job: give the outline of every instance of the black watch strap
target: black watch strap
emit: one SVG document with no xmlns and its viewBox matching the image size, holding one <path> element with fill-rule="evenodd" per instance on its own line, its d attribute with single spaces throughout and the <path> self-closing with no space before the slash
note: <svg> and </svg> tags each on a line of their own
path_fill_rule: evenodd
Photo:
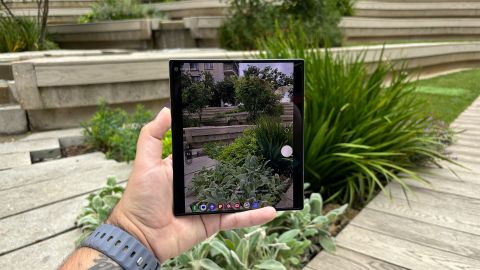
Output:
<svg viewBox="0 0 480 270">
<path fill-rule="evenodd" d="M 136 269 L 155 270 L 160 269 L 160 264 L 153 254 L 135 238 L 126 232 L 119 228 L 109 224 L 103 224 L 96 229 L 82 244 L 82 246 L 92 248 L 104 254 L 117 263 L 125 270 L 138 270 Z"/>
</svg>

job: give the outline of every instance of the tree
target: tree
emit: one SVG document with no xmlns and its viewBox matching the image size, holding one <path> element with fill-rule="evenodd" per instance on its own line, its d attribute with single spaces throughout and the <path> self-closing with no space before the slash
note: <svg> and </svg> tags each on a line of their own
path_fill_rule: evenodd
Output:
<svg viewBox="0 0 480 270">
<path fill-rule="evenodd" d="M 244 72 L 244 76 L 255 76 L 260 78 L 270 83 L 274 90 L 278 89 L 280 87 L 284 86 L 293 85 L 293 78 L 278 70 L 278 68 L 273 69 L 272 67 L 268 66 L 262 69 L 255 66 L 249 66 Z"/>
<path fill-rule="evenodd" d="M 202 73 L 202 79 L 197 82 L 193 82 L 188 74 L 182 76 L 182 104 L 184 110 L 191 114 L 197 114 L 199 124 L 201 123 L 203 110 L 209 103 L 212 95 L 212 90 L 214 81 L 210 73 L 206 72 L 207 73 Z"/>
<path fill-rule="evenodd" d="M 269 82 L 256 76 L 246 76 L 236 80 L 235 91 L 236 100 L 243 103 L 243 107 L 248 113 L 248 120 L 252 122 L 256 120 L 260 115 L 279 116 L 282 112 L 282 108 L 279 101 L 280 97 L 274 93 L 272 86 Z"/>
<path fill-rule="evenodd" d="M 236 104 L 235 95 L 235 78 L 233 77 L 227 77 L 222 81 L 220 81 L 216 83 L 214 89 L 212 97 L 210 104 L 210 106 L 221 107 L 223 107 L 225 103 Z"/>
</svg>

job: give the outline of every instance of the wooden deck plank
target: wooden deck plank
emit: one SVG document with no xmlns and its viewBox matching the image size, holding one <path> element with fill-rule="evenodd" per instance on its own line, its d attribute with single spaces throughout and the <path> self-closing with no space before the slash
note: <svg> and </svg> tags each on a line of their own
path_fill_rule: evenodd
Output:
<svg viewBox="0 0 480 270">
<path fill-rule="evenodd" d="M 74 249 L 74 241 L 78 238 L 80 234 L 79 230 L 74 230 L 41 242 L 13 252 L 0 257 L 0 269 L 24 269 L 47 270 L 57 269 L 59 266 L 68 256 Z"/>
<path fill-rule="evenodd" d="M 430 181 L 430 184 L 425 183 L 421 183 L 417 181 L 413 180 L 405 179 L 407 183 L 411 186 L 424 188 L 446 193 L 449 193 L 476 199 L 480 199 L 480 184 L 477 184 L 464 182 L 460 184 L 458 181 L 448 179 L 439 177 L 426 177 L 426 180 Z"/>
<path fill-rule="evenodd" d="M 465 212 L 474 216 L 480 216 L 480 200 L 476 199 L 466 198 L 462 196 L 446 193 L 433 191 L 433 190 L 416 187 L 411 187 L 412 192 L 407 194 L 408 198 L 405 195 L 400 185 L 396 184 L 390 184 L 388 187 L 391 192 L 392 196 L 395 198 L 412 201 L 436 207 L 443 209 L 448 209 L 452 211 L 457 211 L 460 209 Z"/>
<path fill-rule="evenodd" d="M 367 230 L 351 224 L 341 232 L 337 238 L 337 242 L 338 246 L 352 250 L 362 254 L 383 260 L 396 265 L 411 269 L 425 270 L 426 269 L 446 269 L 453 270 L 480 269 L 480 261 L 448 252 L 443 251 L 401 239 Z M 381 216 L 376 217 L 381 219 Z"/>
<path fill-rule="evenodd" d="M 11 169 L 7 171 L 0 171 L 0 191 L 35 183 L 51 180 L 55 180 L 61 177 L 64 177 L 69 175 L 74 178 L 73 174 L 80 174 L 87 170 L 98 169 L 108 166 L 108 164 L 115 164 L 115 161 L 111 160 L 105 160 L 104 154 L 98 152 L 89 154 L 44 162 L 34 164 L 30 166 L 24 166 Z"/>
<path fill-rule="evenodd" d="M 480 174 L 473 171 L 458 171 L 460 170 L 451 171 L 447 169 L 429 168 L 425 168 L 418 171 L 418 175 L 430 179 L 434 179 L 443 178 L 448 179 L 452 181 L 464 182 L 468 182 L 476 184 L 480 184 Z"/>
<path fill-rule="evenodd" d="M 427 223 L 409 219 L 399 216 L 373 210 L 366 208 L 350 223 L 356 226 L 382 234 L 420 244 L 426 246 L 468 257 L 480 261 L 480 236 L 462 232 L 452 229 L 445 228 Z"/>
<path fill-rule="evenodd" d="M 379 195 L 368 204 L 366 208 L 375 210 L 400 216 L 421 222 L 425 222 L 444 227 L 473 234 L 480 235 L 480 218 L 458 210 L 442 209 L 422 203 L 411 201 L 409 203 L 405 200 L 397 198 L 391 201 L 383 195 Z"/>
<path fill-rule="evenodd" d="M 3 207 L 0 210 L 0 219 L 15 214 L 34 208 L 91 192 L 104 185 L 108 176 L 115 176 L 119 181 L 128 179 L 131 169 L 131 165 L 124 163 L 114 163 L 111 165 L 106 166 L 108 170 L 103 169 L 99 170 L 86 171 L 75 179 L 68 175 L 57 178 L 53 181 L 46 181 L 33 184 L 0 191 L 0 203 Z"/>
<path fill-rule="evenodd" d="M 0 245 L 0 254 L 2 254 L 19 248 L 39 241 L 74 228 L 74 223 L 76 218 L 80 213 L 81 209 L 86 203 L 86 195 L 75 198 L 50 205 L 7 218 L 0 220 Z"/>
<path fill-rule="evenodd" d="M 331 269 L 340 270 L 401 270 L 406 269 L 359 253 L 347 249 L 342 248 L 338 248 L 334 255 L 326 252 L 322 252 L 311 261 L 309 263 L 306 267 L 314 270 L 333 270 Z"/>
</svg>

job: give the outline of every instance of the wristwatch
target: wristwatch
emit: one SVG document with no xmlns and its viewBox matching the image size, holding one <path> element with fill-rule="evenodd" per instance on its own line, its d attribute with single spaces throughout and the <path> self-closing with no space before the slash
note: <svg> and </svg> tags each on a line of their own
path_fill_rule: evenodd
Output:
<svg viewBox="0 0 480 270">
<path fill-rule="evenodd" d="M 135 270 L 139 269 L 144 270 L 156 270 L 160 269 L 160 264 L 154 255 L 141 243 L 135 238 L 123 230 L 115 226 L 108 224 L 103 224 L 96 229 L 81 245 L 83 247 L 88 247 L 96 250 L 104 254 L 117 263 L 125 270 Z"/>
</svg>

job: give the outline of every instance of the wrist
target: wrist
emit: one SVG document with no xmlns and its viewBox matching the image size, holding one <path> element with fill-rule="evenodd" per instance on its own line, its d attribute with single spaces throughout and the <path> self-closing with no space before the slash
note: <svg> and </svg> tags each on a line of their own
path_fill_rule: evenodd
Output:
<svg viewBox="0 0 480 270">
<path fill-rule="evenodd" d="M 149 243 L 144 231 L 142 229 L 141 225 L 130 217 L 128 215 L 123 209 L 123 208 L 119 203 L 114 209 L 106 221 L 106 224 L 114 225 L 114 226 L 118 227 L 128 233 L 139 241 L 151 252 L 155 255 L 153 248 Z"/>
</svg>

